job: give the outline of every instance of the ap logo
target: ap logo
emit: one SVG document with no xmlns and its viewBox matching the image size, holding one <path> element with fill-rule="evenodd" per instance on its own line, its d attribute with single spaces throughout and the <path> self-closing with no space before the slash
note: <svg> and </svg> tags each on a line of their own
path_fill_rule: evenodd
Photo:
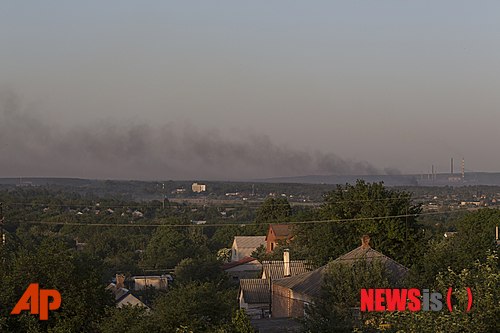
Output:
<svg viewBox="0 0 500 333">
<path fill-rule="evenodd" d="M 40 320 L 48 320 L 49 310 L 57 310 L 61 305 L 61 295 L 56 289 L 40 289 L 38 283 L 32 283 L 26 290 L 12 311 L 10 315 L 17 315 L 24 311 L 30 311 L 31 314 L 38 315 Z"/>
</svg>

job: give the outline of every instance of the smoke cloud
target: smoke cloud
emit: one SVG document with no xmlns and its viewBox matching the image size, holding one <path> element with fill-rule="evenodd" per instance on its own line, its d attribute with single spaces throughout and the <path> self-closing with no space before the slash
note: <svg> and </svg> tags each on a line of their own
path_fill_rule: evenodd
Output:
<svg viewBox="0 0 500 333">
<path fill-rule="evenodd" d="M 223 135 L 220 131 L 203 129 L 191 124 L 168 123 L 164 124 L 128 123 L 108 120 L 80 126 L 58 126 L 53 121 L 23 107 L 14 93 L 0 93 L 0 177 L 73 177 L 111 179 L 180 179 L 233 180 L 318 174 L 324 175 L 369 174 L 395 174 L 398 170 L 388 169 L 381 171 L 367 162 L 345 160 L 331 153 L 304 151 L 274 144 L 266 135 L 242 135 L 235 139 Z"/>
</svg>

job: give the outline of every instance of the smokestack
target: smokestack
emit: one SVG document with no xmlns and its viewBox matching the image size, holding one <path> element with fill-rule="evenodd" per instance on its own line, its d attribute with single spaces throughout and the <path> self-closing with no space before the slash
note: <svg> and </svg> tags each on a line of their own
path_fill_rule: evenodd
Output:
<svg viewBox="0 0 500 333">
<path fill-rule="evenodd" d="M 289 249 L 284 249 L 283 256 L 284 266 L 283 264 L 284 270 L 284 276 L 287 277 L 291 276 L 290 262 L 290 258 Z"/>
<path fill-rule="evenodd" d="M 361 241 L 362 245 L 361 245 L 363 249 L 369 249 L 370 247 L 370 239 L 369 235 L 363 235 L 361 239 Z"/>
<path fill-rule="evenodd" d="M 431 178 L 434 182 L 435 178 L 435 174 L 434 165 L 432 165 L 432 176 Z"/>
<path fill-rule="evenodd" d="M 462 176 L 461 174 L 462 180 L 464 180 L 465 176 L 465 162 L 463 157 L 462 159 L 461 170 Z"/>
<path fill-rule="evenodd" d="M 124 288 L 125 276 L 124 274 L 116 274 L 116 284 L 115 282 L 116 289 Z"/>
<path fill-rule="evenodd" d="M 451 175 L 455 174 L 454 173 L 454 162 L 452 157 L 451 159 Z"/>
</svg>

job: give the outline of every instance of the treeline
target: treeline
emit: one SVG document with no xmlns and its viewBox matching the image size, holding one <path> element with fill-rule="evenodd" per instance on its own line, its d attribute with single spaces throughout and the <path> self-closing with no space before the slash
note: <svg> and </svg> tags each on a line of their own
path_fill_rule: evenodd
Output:
<svg viewBox="0 0 500 333">
<path fill-rule="evenodd" d="M 292 207 L 285 197 L 268 198 L 259 207 L 248 205 L 206 207 L 158 202 L 135 202 L 124 199 L 105 198 L 44 188 L 18 188 L 0 192 L 5 219 L 6 244 L 0 248 L 0 278 L 3 288 L 0 292 L 0 331 L 63 332 L 110 332 L 119 330 L 129 332 L 251 332 L 248 320 L 237 308 L 237 288 L 219 268 L 228 258 L 228 252 L 219 250 L 229 247 L 235 235 L 266 235 L 269 223 L 291 223 L 294 236 L 288 243 L 283 244 L 270 256 L 262 252 L 255 253 L 261 260 L 269 257 L 280 258 L 282 249 L 288 248 L 293 259 L 307 259 L 317 267 L 331 264 L 332 260 L 360 245 L 360 235 L 370 234 L 372 247 L 409 268 L 409 274 L 400 286 L 441 290 L 445 285 L 472 286 L 476 301 L 472 313 L 464 314 L 458 311 L 447 316 L 439 313 L 423 313 L 417 317 L 402 313 L 397 316 L 382 314 L 356 321 L 347 309 L 359 307 L 359 296 L 352 293 L 367 285 L 384 285 L 383 272 L 372 272 L 365 266 L 358 275 L 329 266 L 322 297 L 311 307 L 311 312 L 304 322 L 304 330 L 310 332 L 375 331 L 384 325 L 386 330 L 424 332 L 497 331 L 500 305 L 499 288 L 498 257 L 495 253 L 494 228 L 500 221 L 499 210 L 484 209 L 464 215 L 427 215 L 422 224 L 421 207 L 412 200 L 412 193 L 398 189 L 390 189 L 379 183 L 370 184 L 360 181 L 353 185 L 338 186 L 322 195 L 323 204 L 319 207 Z M 166 291 L 147 290 L 138 296 L 151 310 L 135 308 L 115 309 L 112 296 L 103 289 L 117 272 L 129 275 L 157 274 L 168 272 L 174 274 L 174 284 Z M 12 316 L 8 313 L 27 286 L 33 282 L 40 282 L 41 286 L 60 290 L 64 300 L 62 308 L 53 313 L 48 322 L 40 322 L 30 315 Z M 457 233 L 452 238 L 444 238 L 441 232 L 451 226 Z M 448 325 L 455 322 L 453 330 Z"/>
</svg>

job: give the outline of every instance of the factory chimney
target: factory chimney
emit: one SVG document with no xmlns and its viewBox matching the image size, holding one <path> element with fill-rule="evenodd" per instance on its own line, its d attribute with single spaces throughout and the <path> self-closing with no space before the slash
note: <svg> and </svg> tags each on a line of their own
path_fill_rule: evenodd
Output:
<svg viewBox="0 0 500 333">
<path fill-rule="evenodd" d="M 462 181 L 463 181 L 465 177 L 465 162 L 463 157 L 462 159 L 461 169 L 461 173 Z"/>
<path fill-rule="evenodd" d="M 451 173 L 452 177 L 454 173 L 454 162 L 452 157 L 451 159 Z"/>
</svg>

